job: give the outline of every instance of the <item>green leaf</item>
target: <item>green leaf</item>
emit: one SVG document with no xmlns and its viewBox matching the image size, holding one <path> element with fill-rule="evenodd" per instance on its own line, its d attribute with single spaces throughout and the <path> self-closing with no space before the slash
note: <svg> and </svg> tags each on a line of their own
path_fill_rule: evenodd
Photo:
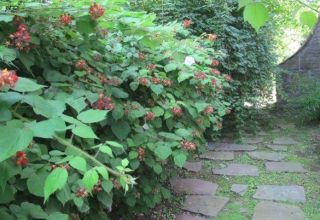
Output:
<svg viewBox="0 0 320 220">
<path fill-rule="evenodd" d="M 116 104 L 115 107 L 112 112 L 112 115 L 115 120 L 117 120 L 121 119 L 124 115 L 124 111 L 122 105 L 118 104 Z"/>
<path fill-rule="evenodd" d="M 107 118 L 106 117 L 106 116 L 108 112 L 109 111 L 103 110 L 94 110 L 92 109 L 88 110 L 79 114 L 76 118 L 84 123 L 93 123 L 102 121 Z"/>
<path fill-rule="evenodd" d="M 30 175 L 27 181 L 27 186 L 30 193 L 36 196 L 40 197 L 44 197 L 44 190 L 43 192 L 45 177 L 46 173 L 45 173 L 38 175 L 35 173 L 34 173 Z"/>
<path fill-rule="evenodd" d="M 83 16 L 78 18 L 76 24 L 77 29 L 80 33 L 84 33 L 89 34 L 95 32 L 95 23 L 92 19 L 90 15 L 85 15 Z"/>
<path fill-rule="evenodd" d="M 72 129 L 73 134 L 77 135 L 78 136 L 83 138 L 94 139 L 98 139 L 98 138 L 90 126 L 89 126 L 82 124 L 83 125 L 79 125 Z"/>
<path fill-rule="evenodd" d="M 0 122 L 2 122 L 9 121 L 12 117 L 11 111 L 10 110 L 8 106 L 4 105 L 0 102 Z"/>
<path fill-rule="evenodd" d="M 264 4 L 262 3 L 252 3 L 248 5 L 247 5 L 244 10 L 244 20 L 249 22 L 257 32 L 258 32 L 261 27 L 266 23 L 269 17 L 268 11 Z"/>
<path fill-rule="evenodd" d="M 77 156 L 77 157 L 72 158 L 69 162 L 70 165 L 74 168 L 81 171 L 86 172 L 87 170 L 87 163 L 85 159 L 81 157 Z"/>
<path fill-rule="evenodd" d="M 170 63 L 171 64 L 167 64 L 164 68 L 164 69 L 167 73 L 177 69 L 177 68 L 176 64 Z"/>
<path fill-rule="evenodd" d="M 45 201 L 47 201 L 50 196 L 51 195 L 58 190 L 63 188 L 67 181 L 68 177 L 68 173 L 66 169 L 60 168 L 56 168 L 49 174 L 45 181 L 44 189 L 44 193 Z"/>
<path fill-rule="evenodd" d="M 69 220 L 69 215 L 58 212 L 53 212 L 55 213 L 51 213 L 49 216 L 47 220 Z"/>
<path fill-rule="evenodd" d="M 140 155 L 135 151 L 130 151 L 129 154 L 129 159 L 131 159 L 131 160 L 136 158 Z"/>
<path fill-rule="evenodd" d="M 178 77 L 178 81 L 179 83 L 186 80 L 187 79 L 191 78 L 191 76 L 192 78 L 194 74 L 192 73 L 188 73 L 180 72 Z"/>
<path fill-rule="evenodd" d="M 101 166 L 102 167 L 99 167 L 96 169 L 102 177 L 106 180 L 110 179 L 109 178 L 109 174 L 106 168 Z"/>
<path fill-rule="evenodd" d="M 12 21 L 14 17 L 14 15 L 5 14 L 1 14 L 0 17 L 0 22 L 2 22 L 2 21 L 7 23 Z"/>
<path fill-rule="evenodd" d="M 154 113 L 155 117 L 158 117 L 163 115 L 164 113 L 164 111 L 161 107 L 157 106 L 152 108 L 152 112 Z"/>
<path fill-rule="evenodd" d="M 238 3 L 239 7 L 238 8 L 240 9 L 244 7 L 253 2 L 252 0 L 238 0 Z"/>
<path fill-rule="evenodd" d="M 77 99 L 73 99 L 71 98 L 66 100 L 66 103 L 69 105 L 79 113 L 84 109 L 88 106 L 87 105 L 85 101 L 86 99 L 83 97 L 81 97 Z"/>
<path fill-rule="evenodd" d="M 21 208 L 29 214 L 32 218 L 33 219 L 46 219 L 48 217 L 46 213 L 43 210 L 40 205 L 36 205 L 28 202 L 24 202 L 21 204 Z"/>
<path fill-rule="evenodd" d="M 302 12 L 300 16 L 300 20 L 303 25 L 307 25 L 309 28 L 313 28 L 316 24 L 318 19 L 317 20 L 317 16 L 314 12 L 310 11 L 304 11 L 306 12 Z"/>
<path fill-rule="evenodd" d="M 112 93 L 112 94 L 114 97 L 123 99 L 128 98 L 129 94 L 128 96 L 128 93 L 124 92 L 123 90 L 119 88 L 114 87 L 111 89 Z"/>
<path fill-rule="evenodd" d="M 99 148 L 99 152 L 100 150 L 101 152 L 106 154 L 110 156 L 111 157 L 113 157 L 112 149 L 109 147 L 105 145 L 103 145 Z"/>
<path fill-rule="evenodd" d="M 175 140 L 179 141 L 183 139 L 181 137 L 176 135 L 177 134 L 165 132 L 161 132 L 160 131 L 159 136 L 163 137 L 167 139 Z"/>
<path fill-rule="evenodd" d="M 4 61 L 4 62 L 9 64 L 10 63 L 16 59 L 17 54 L 16 50 L 0 45 L 0 60 Z"/>
<path fill-rule="evenodd" d="M 164 87 L 162 86 L 164 85 L 158 84 L 159 85 L 152 84 L 150 87 L 151 89 L 155 94 L 160 95 L 162 92 Z"/>
<path fill-rule="evenodd" d="M 117 122 L 111 126 L 112 131 L 116 137 L 120 139 L 121 140 L 125 140 L 123 139 L 127 138 L 128 134 L 130 133 L 131 129 L 130 125 L 125 121 L 119 121 L 121 122 Z"/>
<path fill-rule="evenodd" d="M 99 177 L 96 171 L 97 170 L 92 169 L 88 171 L 84 174 L 83 181 L 84 185 L 87 191 L 91 192 L 95 184 L 96 185 L 98 183 Z"/>
<path fill-rule="evenodd" d="M 159 146 L 155 149 L 155 153 L 157 157 L 158 156 L 161 160 L 166 160 L 172 153 L 172 151 L 170 147 L 165 145 L 163 146 Z"/>
<path fill-rule="evenodd" d="M 34 122 L 28 124 L 35 137 L 46 138 L 52 138 L 56 131 L 64 131 L 66 128 L 66 126 L 63 120 L 59 118 L 53 118 L 55 119 L 51 119 L 39 122 L 38 123 Z"/>
<path fill-rule="evenodd" d="M 0 126 L 0 162 L 9 158 L 15 154 L 18 151 L 25 150 L 31 142 L 33 138 L 33 133 L 30 129 L 26 128 L 18 128 L 6 126 Z"/>
<path fill-rule="evenodd" d="M 120 148 L 123 149 L 123 145 L 119 144 L 118 142 L 110 141 L 106 141 L 106 145 L 107 144 L 111 146 L 116 148 Z"/>
<path fill-rule="evenodd" d="M 37 114 L 50 118 L 61 116 L 63 112 L 64 112 L 66 107 L 64 102 L 57 100 L 47 100 L 37 95 L 28 95 L 23 98 L 25 98 L 24 101 L 33 107 L 34 112 Z"/>
<path fill-rule="evenodd" d="M 174 161 L 177 166 L 181 168 L 183 167 L 187 158 L 188 157 L 184 154 L 179 154 L 175 156 L 174 157 Z"/>
<path fill-rule="evenodd" d="M 14 90 L 20 92 L 31 92 L 36 91 L 45 87 L 42 85 L 40 85 L 29 79 L 21 77 L 20 76 L 16 85 L 12 90 Z"/>
</svg>

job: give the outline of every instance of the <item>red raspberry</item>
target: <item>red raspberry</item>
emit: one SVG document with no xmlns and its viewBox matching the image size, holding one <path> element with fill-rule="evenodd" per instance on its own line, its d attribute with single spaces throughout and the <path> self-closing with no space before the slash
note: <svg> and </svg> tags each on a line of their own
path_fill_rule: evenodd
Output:
<svg viewBox="0 0 320 220">
<path fill-rule="evenodd" d="M 102 184 L 101 180 L 98 180 L 98 183 L 94 186 L 93 191 L 94 193 L 98 193 L 102 191 Z"/>
<path fill-rule="evenodd" d="M 217 80 L 216 79 L 212 79 L 211 81 L 212 85 L 216 86 L 215 85 L 217 84 Z"/>
<path fill-rule="evenodd" d="M 99 80 L 101 84 L 106 84 L 107 83 L 107 79 L 103 74 L 99 74 Z"/>
<path fill-rule="evenodd" d="M 149 80 L 148 79 L 144 77 L 140 77 L 139 80 L 139 84 L 145 86 L 147 86 L 149 84 Z"/>
<path fill-rule="evenodd" d="M 100 33 L 103 37 L 107 37 L 109 33 L 110 32 L 106 29 L 102 29 L 101 28 Z"/>
<path fill-rule="evenodd" d="M 214 67 L 218 66 L 220 64 L 218 60 L 212 60 L 211 66 L 212 65 Z"/>
<path fill-rule="evenodd" d="M 207 115 L 209 115 L 213 113 L 214 112 L 214 108 L 211 106 L 210 106 L 206 107 L 206 109 L 204 110 L 204 114 Z"/>
<path fill-rule="evenodd" d="M 195 79 L 200 80 L 202 80 L 206 79 L 207 75 L 206 77 L 206 74 L 202 72 L 199 72 L 195 74 Z"/>
<path fill-rule="evenodd" d="M 89 194 L 87 190 L 83 188 L 80 188 L 76 193 L 76 197 L 81 198 L 85 198 L 89 196 Z"/>
<path fill-rule="evenodd" d="M 69 25 L 72 21 L 72 19 L 70 15 L 66 14 L 61 14 L 59 18 L 60 22 L 64 25 Z"/>
<path fill-rule="evenodd" d="M 151 77 L 153 78 L 151 80 L 153 84 L 160 84 L 161 82 L 161 80 L 155 77 Z"/>
<path fill-rule="evenodd" d="M 162 82 L 162 84 L 166 87 L 171 87 L 172 85 L 172 81 L 169 79 L 164 79 Z"/>
<path fill-rule="evenodd" d="M 106 110 L 112 110 L 115 106 L 114 102 L 112 101 L 111 97 L 107 97 L 103 95 L 105 94 L 99 94 L 99 98 L 93 105 L 93 106 L 95 109 Z"/>
<path fill-rule="evenodd" d="M 151 121 L 154 120 L 155 117 L 153 112 L 146 112 L 145 116 L 145 120 L 147 121 Z"/>
<path fill-rule="evenodd" d="M 75 66 L 76 66 L 77 69 L 81 70 L 85 70 L 89 67 L 88 66 L 85 60 L 81 59 L 82 60 L 78 60 Z"/>
<path fill-rule="evenodd" d="M 196 150 L 197 146 L 195 143 L 189 141 L 183 140 L 180 144 L 183 149 L 192 151 Z"/>
<path fill-rule="evenodd" d="M 89 11 L 90 14 L 93 19 L 95 20 L 100 17 L 104 15 L 105 11 L 105 9 L 100 5 L 96 3 L 93 3 L 90 8 Z"/>
<path fill-rule="evenodd" d="M 145 60 L 145 54 L 141 52 L 139 52 L 139 58 L 141 61 Z"/>
<path fill-rule="evenodd" d="M 15 158 L 16 164 L 19 166 L 23 166 L 21 167 L 27 166 L 27 165 L 29 161 L 27 157 L 25 152 L 21 151 L 18 151 L 16 154 Z"/>
<path fill-rule="evenodd" d="M 9 41 L 5 44 L 7 45 L 16 47 L 16 49 L 23 51 L 29 51 L 31 47 L 30 44 L 31 37 L 28 31 L 27 32 L 27 27 L 25 24 L 21 23 L 20 23 L 15 33 L 9 35 L 10 41 Z"/>
<path fill-rule="evenodd" d="M 225 78 L 227 81 L 232 81 L 232 77 L 230 75 L 226 75 Z"/>
<path fill-rule="evenodd" d="M 175 115 L 173 116 L 180 117 L 184 114 L 183 113 L 182 109 L 178 107 L 175 107 L 171 109 L 171 112 Z"/>
<path fill-rule="evenodd" d="M 215 34 L 208 34 L 208 39 L 209 41 L 213 41 L 217 39 L 217 35 Z"/>
<path fill-rule="evenodd" d="M 148 70 L 152 71 L 156 69 L 156 65 L 155 64 L 151 64 L 148 66 Z"/>
<path fill-rule="evenodd" d="M 139 160 L 142 161 L 144 161 L 145 157 L 145 149 L 141 147 L 139 147 L 137 151 L 139 156 Z"/>
<path fill-rule="evenodd" d="M 190 19 L 186 19 L 183 21 L 183 25 L 185 28 L 189 28 L 191 26 L 192 22 L 192 20 Z"/>
<path fill-rule="evenodd" d="M 121 81 L 115 78 L 111 78 L 107 80 L 107 83 L 108 85 L 117 86 L 121 84 Z"/>
<path fill-rule="evenodd" d="M 7 85 L 13 88 L 16 84 L 19 79 L 19 78 L 16 74 L 16 72 L 12 70 L 13 71 L 9 71 L 6 69 L 2 70 L 0 70 L 0 90 L 3 86 Z"/>
<path fill-rule="evenodd" d="M 212 74 L 216 75 L 220 75 L 220 71 L 214 68 L 211 69 Z"/>
</svg>

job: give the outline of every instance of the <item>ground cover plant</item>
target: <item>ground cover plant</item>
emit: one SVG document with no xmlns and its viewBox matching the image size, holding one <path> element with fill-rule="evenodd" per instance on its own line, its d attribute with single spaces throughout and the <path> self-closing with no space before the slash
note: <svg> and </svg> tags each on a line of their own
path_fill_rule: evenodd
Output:
<svg viewBox="0 0 320 220">
<path fill-rule="evenodd" d="M 211 135 L 222 128 L 223 117 L 232 111 L 225 90 L 231 89 L 232 76 L 218 72 L 220 52 L 213 48 L 215 40 L 210 34 L 194 38 L 175 39 L 177 34 L 188 35 L 188 30 L 182 24 L 154 25 L 155 16 L 140 12 L 129 11 L 124 8 L 125 1 L 76 1 L 43 3 L 11 1 L 1 3 L 3 10 L 0 19 L 0 150 L 0 219 L 106 219 L 119 216 L 131 218 L 136 214 L 146 212 L 162 200 L 170 197 L 170 192 L 164 184 L 170 175 L 166 170 L 170 166 L 182 167 L 188 156 L 206 147 L 203 134 L 209 128 Z"/>
</svg>

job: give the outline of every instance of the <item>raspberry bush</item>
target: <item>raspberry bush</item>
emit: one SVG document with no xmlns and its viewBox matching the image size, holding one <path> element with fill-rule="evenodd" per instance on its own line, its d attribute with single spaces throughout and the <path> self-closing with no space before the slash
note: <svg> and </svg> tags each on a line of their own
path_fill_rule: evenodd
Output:
<svg viewBox="0 0 320 220">
<path fill-rule="evenodd" d="M 231 111 L 224 91 L 230 88 L 231 77 L 218 70 L 221 53 L 212 49 L 216 37 L 209 35 L 188 39 L 188 29 L 192 21 L 164 26 L 154 25 L 154 15 L 126 10 L 121 0 L 91 2 L 82 0 L 76 3 L 54 1 L 50 4 L 25 4 L 1 3 L 6 9 L 0 20 L 1 37 L 0 56 L 0 160 L 0 219 L 109 219 L 118 217 L 131 218 L 136 214 L 146 212 L 165 199 L 171 198 L 166 182 L 172 173 L 166 170 L 174 167 L 181 168 L 189 157 L 205 148 L 204 131 L 215 135 L 222 127 L 223 117 Z M 187 37 L 181 41 L 176 38 L 177 33 Z"/>
</svg>

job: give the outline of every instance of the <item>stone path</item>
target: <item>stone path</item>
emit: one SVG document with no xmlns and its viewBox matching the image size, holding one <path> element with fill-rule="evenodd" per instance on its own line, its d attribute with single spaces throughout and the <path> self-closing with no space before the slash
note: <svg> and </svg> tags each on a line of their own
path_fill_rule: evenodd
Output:
<svg viewBox="0 0 320 220">
<path fill-rule="evenodd" d="M 193 173 L 197 176 L 204 168 L 204 161 L 209 161 L 216 162 L 212 170 L 211 177 L 206 175 L 206 179 L 214 179 L 211 181 L 206 181 L 200 178 L 177 178 L 170 181 L 171 187 L 174 193 L 186 196 L 181 208 L 184 212 L 180 215 L 176 216 L 176 220 L 202 220 L 219 216 L 226 207 L 230 199 L 224 196 L 218 196 L 219 186 L 214 180 L 221 178 L 258 178 L 261 171 L 265 175 L 282 172 L 294 173 L 298 174 L 307 172 L 303 165 L 299 163 L 287 161 L 288 155 L 288 148 L 300 144 L 290 136 L 279 137 L 272 140 L 266 141 L 268 134 L 262 131 L 257 137 L 250 137 L 243 139 L 245 144 L 223 143 L 208 143 L 208 151 L 200 155 L 197 162 L 186 162 L 184 169 L 188 172 Z M 306 220 L 304 213 L 298 205 L 307 202 L 304 187 L 293 183 L 290 185 L 274 185 L 262 184 L 258 185 L 254 188 L 247 184 L 235 183 L 230 186 L 229 191 L 234 193 L 233 195 L 239 197 L 248 196 L 247 192 L 250 188 L 255 191 L 250 194 L 251 199 L 258 202 L 250 219 L 255 220 Z M 246 156 L 252 160 L 257 161 L 261 161 L 262 166 L 253 165 L 236 159 L 241 156 Z M 246 208 L 240 208 L 241 212 L 247 213 Z M 289 205 L 284 202 L 296 203 Z"/>
</svg>

